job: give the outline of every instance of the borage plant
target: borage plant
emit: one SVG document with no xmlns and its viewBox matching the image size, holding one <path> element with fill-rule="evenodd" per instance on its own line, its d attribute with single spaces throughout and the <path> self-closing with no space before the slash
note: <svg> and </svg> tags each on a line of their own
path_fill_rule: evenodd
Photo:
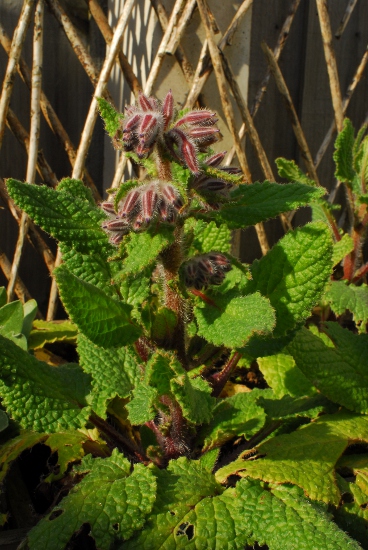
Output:
<svg viewBox="0 0 368 550">
<path fill-rule="evenodd" d="M 117 548 L 154 550 L 159 548 L 232 549 L 266 545 L 271 549 L 351 549 L 361 547 L 344 530 L 361 540 L 366 511 L 360 507 L 364 488 L 343 478 L 368 465 L 350 455 L 340 458 L 349 444 L 368 441 L 368 384 L 363 375 L 365 335 L 356 335 L 330 323 L 323 333 L 302 328 L 332 274 L 333 243 L 328 225 L 317 221 L 289 232 L 260 260 L 247 267 L 230 254 L 231 232 L 318 200 L 325 189 L 297 182 L 283 185 L 271 182 L 245 184 L 238 169 L 222 165 L 225 153 L 214 153 L 208 148 L 219 138 L 215 114 L 208 109 L 176 113 L 171 92 L 162 101 L 140 94 L 137 105 L 127 107 L 124 116 L 116 112 L 102 99 L 99 107 L 114 143 L 140 166 L 144 179 L 126 181 L 98 207 L 81 181 L 65 178 L 55 190 L 10 179 L 7 183 L 10 197 L 38 224 L 58 240 L 64 262 L 55 272 L 61 298 L 71 320 L 61 328 L 38 321 L 28 337 L 28 350 L 15 341 L 0 335 L 2 404 L 12 421 L 3 433 L 1 480 L 11 479 L 12 470 L 37 443 L 46 449 L 47 462 L 41 483 L 48 513 L 41 520 L 34 509 L 27 526 L 33 525 L 24 544 L 34 549 L 82 548 L 86 537 L 100 549 Z M 79 364 L 65 363 L 58 366 L 39 360 L 37 351 L 48 341 L 73 338 L 76 325 Z M 2 519 L 11 527 L 23 526 L 15 518 L 14 499 L 9 495 Z M 21 308 L 16 331 L 22 332 L 23 316 Z M 341 493 L 353 495 L 349 501 L 341 500 Z M 355 382 L 349 387 L 346 372 Z"/>
</svg>

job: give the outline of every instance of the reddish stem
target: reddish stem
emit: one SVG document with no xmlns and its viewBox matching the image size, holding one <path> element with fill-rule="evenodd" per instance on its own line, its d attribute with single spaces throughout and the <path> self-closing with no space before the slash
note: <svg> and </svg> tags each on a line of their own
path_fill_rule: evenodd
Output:
<svg viewBox="0 0 368 550">
<path fill-rule="evenodd" d="M 223 389 L 231 374 L 237 365 L 242 356 L 239 352 L 235 352 L 226 365 L 222 371 L 211 376 L 209 381 L 212 385 L 213 389 L 212 394 L 214 397 L 218 397 Z"/>
</svg>

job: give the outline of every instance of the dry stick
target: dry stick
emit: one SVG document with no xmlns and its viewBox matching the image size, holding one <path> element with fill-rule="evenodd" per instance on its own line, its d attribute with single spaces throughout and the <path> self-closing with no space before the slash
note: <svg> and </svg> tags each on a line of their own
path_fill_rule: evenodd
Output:
<svg viewBox="0 0 368 550">
<path fill-rule="evenodd" d="M 277 62 L 279 58 L 287 40 L 294 17 L 300 3 L 300 0 L 293 0 L 290 7 L 288 14 L 284 22 L 278 37 L 276 45 L 273 51 L 274 56 Z M 253 104 L 250 109 L 250 115 L 254 118 L 262 101 L 267 88 L 271 73 L 268 66 L 265 75 L 257 91 Z M 231 164 L 236 149 L 232 147 L 225 160 L 225 164 Z M 246 130 L 245 124 L 243 124 L 239 131 L 239 138 L 241 139 L 245 136 Z"/>
<path fill-rule="evenodd" d="M 336 59 L 332 43 L 332 35 L 326 0 L 316 0 L 320 24 L 323 43 L 325 57 L 329 79 L 333 106 L 337 130 L 340 132 L 343 127 L 343 109 L 341 92 L 339 82 Z"/>
<path fill-rule="evenodd" d="M 210 60 L 207 55 L 208 45 L 207 39 L 203 45 L 198 64 L 195 73 L 192 86 L 187 98 L 185 105 L 185 108 L 193 108 L 194 105 L 200 93 L 208 79 L 212 71 L 213 67 Z M 244 0 L 240 7 L 238 9 L 231 22 L 218 44 L 218 48 L 222 51 L 226 46 L 231 44 L 231 41 L 240 21 L 252 4 L 254 0 Z"/>
<path fill-rule="evenodd" d="M 32 297 L 29 292 L 25 285 L 18 275 L 15 282 L 14 290 L 18 297 L 21 301 L 23 303 L 33 298 Z M 11 264 L 4 251 L 0 247 L 0 266 L 6 278 L 9 280 L 11 271 Z"/>
<path fill-rule="evenodd" d="M 354 9 L 357 2 L 357 0 L 349 0 L 349 2 L 344 15 L 338 28 L 336 32 L 335 33 L 335 38 L 340 38 L 344 31 L 349 21 L 351 15 Z"/>
<path fill-rule="evenodd" d="M 7 67 L 3 83 L 0 99 L 0 149 L 1 147 L 6 125 L 6 119 L 13 87 L 15 74 L 17 69 L 17 65 L 30 21 L 33 10 L 35 0 L 24 0 L 23 7 L 19 19 L 18 24 L 15 30 L 13 38 Z"/>
<path fill-rule="evenodd" d="M 363 74 L 365 69 L 368 62 L 368 45 L 367 48 L 358 67 L 352 80 L 347 90 L 343 100 L 343 110 L 344 116 L 352 96 Z M 316 155 L 314 162 L 317 169 L 333 137 L 334 133 L 336 130 L 336 122 L 334 118 L 331 123 L 330 127 Z"/>
<path fill-rule="evenodd" d="M 11 108 L 9 108 L 7 118 L 7 124 L 10 129 L 18 140 L 25 148 L 28 154 L 29 144 L 30 139 L 28 133 L 22 125 L 17 117 Z M 44 156 L 43 152 L 39 149 L 37 157 L 37 170 L 44 182 L 52 187 L 56 187 L 58 185 L 58 181 L 55 174 L 52 170 L 50 166 Z"/>
<path fill-rule="evenodd" d="M 310 177 L 319 185 L 319 180 L 308 145 L 305 138 L 302 128 L 295 109 L 288 89 L 278 64 L 270 48 L 263 42 L 262 45 L 262 49 L 265 54 L 271 71 L 275 79 L 276 84 L 280 93 L 281 93 L 291 120 L 292 125 L 301 153 L 303 159 Z"/>
<path fill-rule="evenodd" d="M 205 4 L 203 0 L 197 0 L 197 4 L 199 9 L 202 21 L 206 31 L 207 40 L 212 62 L 214 69 L 223 109 L 225 114 L 226 120 L 234 141 L 237 155 L 242 170 L 249 183 L 251 182 L 251 176 L 246 158 L 245 153 L 241 146 L 236 129 L 235 118 L 231 103 L 228 96 L 225 76 L 223 71 L 220 53 L 214 38 Z M 255 227 L 262 252 L 264 254 L 268 253 L 269 247 L 263 224 L 257 224 Z"/>
<path fill-rule="evenodd" d="M 31 112 L 30 135 L 26 181 L 32 185 L 35 181 L 40 128 L 40 101 L 42 77 L 43 43 L 43 28 L 44 0 L 38 0 L 35 12 L 34 28 L 33 49 L 32 83 L 31 96 Z M 20 222 L 18 238 L 15 250 L 12 267 L 7 289 L 8 302 L 12 302 L 15 282 L 17 276 L 25 239 L 29 226 L 29 219 L 27 214 L 23 211 Z"/>
<path fill-rule="evenodd" d="M 75 148 L 66 131 L 44 92 L 41 90 L 40 106 L 45 119 L 51 129 L 59 138 L 68 156 L 71 166 L 73 166 L 76 154 Z M 22 79 L 30 90 L 31 88 L 31 72 L 21 55 L 19 60 L 18 71 Z M 8 55 L 10 52 L 11 42 L 0 22 L 0 43 Z M 86 183 L 89 186 L 96 201 L 99 201 L 101 197 L 89 173 L 86 170 L 85 175 Z"/>
<path fill-rule="evenodd" d="M 145 94 L 149 96 L 152 92 L 154 84 L 166 53 L 166 49 L 171 37 L 174 28 L 177 23 L 179 17 L 184 4 L 185 0 L 176 0 L 167 27 L 152 65 L 145 87 Z"/>
<path fill-rule="evenodd" d="M 232 70 L 228 61 L 223 53 L 221 53 L 224 72 L 237 104 L 251 142 L 257 156 L 263 172 L 266 179 L 270 181 L 275 181 L 273 173 L 266 154 L 251 116 L 238 84 L 233 74 Z M 281 214 L 280 217 L 285 231 L 292 228 L 291 224 L 285 214 Z"/>
<path fill-rule="evenodd" d="M 185 6 L 179 21 L 175 27 L 174 25 L 173 31 L 166 49 L 166 53 L 170 55 L 174 55 L 179 44 L 181 39 L 181 37 L 189 20 L 192 16 L 194 9 L 196 5 L 196 0 L 189 0 Z"/>
<path fill-rule="evenodd" d="M 194 72 L 192 66 L 187 57 L 182 46 L 179 43 L 175 51 L 175 56 L 177 60 L 185 78 L 188 83 L 192 81 Z M 161 0 L 151 0 L 151 3 L 156 13 L 158 20 L 163 31 L 165 34 L 168 24 L 168 19 L 165 8 L 162 4 Z M 167 50 L 167 53 L 170 48 L 170 43 Z M 181 25 L 182 18 L 179 23 Z"/>
<path fill-rule="evenodd" d="M 124 5 L 123 10 L 121 14 L 98 80 L 82 134 L 73 170 L 72 177 L 77 179 L 81 178 L 93 131 L 98 115 L 98 107 L 97 98 L 104 95 L 112 68 L 121 45 L 122 38 L 133 8 L 135 0 L 127 0 Z M 50 293 L 47 315 L 47 320 L 52 320 L 55 316 L 57 304 L 57 297 L 58 293 L 55 278 L 53 278 Z M 56 267 L 60 264 L 61 260 L 60 248 L 58 250 L 55 262 Z"/>
<path fill-rule="evenodd" d="M 90 12 L 95 21 L 107 44 L 110 45 L 113 37 L 113 31 L 108 22 L 108 20 L 97 0 L 85 0 L 89 7 Z M 130 88 L 136 97 L 142 89 L 142 85 L 135 74 L 127 58 L 121 50 L 118 52 L 118 61 L 123 74 Z"/>
</svg>

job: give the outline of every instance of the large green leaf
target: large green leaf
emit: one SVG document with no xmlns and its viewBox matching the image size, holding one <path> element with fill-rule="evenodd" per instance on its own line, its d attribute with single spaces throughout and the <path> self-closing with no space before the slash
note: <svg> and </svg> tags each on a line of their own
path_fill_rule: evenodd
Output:
<svg viewBox="0 0 368 550">
<path fill-rule="evenodd" d="M 125 244 L 125 248 L 127 256 L 123 261 L 123 268 L 121 272 L 123 274 L 135 274 L 139 273 L 145 268 L 155 262 L 159 253 L 163 251 L 166 247 L 174 241 L 174 235 L 171 227 L 161 227 L 160 232 L 152 235 L 150 232 L 134 233 L 130 233 L 129 238 Z"/>
<path fill-rule="evenodd" d="M 99 209 L 93 206 L 87 201 L 63 191 L 58 192 L 45 186 L 26 184 L 13 179 L 7 179 L 7 186 L 9 194 L 16 204 L 30 216 L 34 221 L 55 238 L 68 246 L 82 253 L 99 252 L 103 254 L 111 253 L 113 249 L 109 243 L 107 236 L 100 226 L 101 222 L 105 218 L 105 214 Z"/>
<path fill-rule="evenodd" d="M 231 247 L 231 233 L 226 224 L 223 224 L 218 226 L 213 221 L 209 223 L 203 220 L 195 220 L 194 218 L 190 218 L 185 222 L 184 229 L 185 233 L 193 239 L 188 254 L 189 258 L 197 254 L 205 254 L 214 251 L 226 253 L 230 253 Z"/>
<path fill-rule="evenodd" d="M 5 305 L 0 308 L 0 335 L 10 339 L 11 340 L 20 347 L 25 350 L 27 349 L 27 342 L 26 337 L 22 333 L 24 318 L 24 311 L 22 303 L 19 301 L 15 301 Z"/>
<path fill-rule="evenodd" d="M 325 189 L 320 187 L 313 187 L 302 183 L 282 184 L 273 183 L 266 181 L 262 183 L 257 182 L 249 185 L 241 185 L 231 194 L 232 202 L 223 206 L 216 214 L 210 214 L 218 221 L 226 224 L 232 229 L 250 226 L 271 218 L 275 217 L 281 213 L 295 209 L 301 206 L 307 205 L 311 202 L 316 200 L 325 194 Z"/>
<path fill-rule="evenodd" d="M 338 241 L 334 244 L 333 251 L 332 261 L 334 266 L 341 262 L 345 257 L 348 254 L 354 249 L 354 242 L 350 235 L 346 233 L 343 236 L 340 241 Z"/>
<path fill-rule="evenodd" d="M 156 479 L 151 470 L 140 464 L 135 465 L 131 473 L 131 463 L 118 452 L 114 450 L 111 457 L 104 459 L 93 459 L 89 456 L 84 459 L 81 466 L 78 470 L 82 472 L 90 471 L 54 509 L 50 515 L 45 518 L 30 532 L 28 537 L 30 550 L 63 550 L 73 534 L 82 527 L 83 523 L 88 523 L 91 529 L 90 534 L 95 540 L 97 547 L 102 550 L 109 550 L 116 539 L 128 540 L 135 532 L 143 527 L 146 517 L 152 509 L 156 491 Z"/>
<path fill-rule="evenodd" d="M 266 544 L 269 550 L 326 550 L 359 550 L 359 545 L 353 541 L 333 523 L 323 507 L 311 503 L 301 495 L 297 488 L 277 487 L 273 489 L 264 486 L 257 481 L 244 479 L 225 491 L 214 481 L 214 477 L 199 463 L 182 458 L 176 461 L 171 461 L 168 469 L 157 472 L 158 484 L 157 500 L 143 530 L 126 543 L 118 547 L 127 550 L 175 550 L 179 548 L 211 550 L 242 550 L 248 545 L 253 546 L 256 541 L 261 546 Z"/>
<path fill-rule="evenodd" d="M 258 293 L 249 293 L 245 296 L 239 296 L 238 290 L 231 290 L 224 295 L 209 291 L 206 293 L 207 297 L 206 301 L 197 300 L 197 304 L 194 309 L 194 313 L 198 324 L 198 334 L 206 339 L 210 342 L 216 345 L 224 345 L 230 347 L 239 347 L 244 346 L 251 336 L 256 333 L 261 334 L 266 334 L 271 332 L 274 327 L 275 321 L 275 313 L 270 304 L 269 300 Z"/>
<path fill-rule="evenodd" d="M 258 358 L 258 364 L 263 375 L 267 383 L 273 390 L 276 397 L 281 398 L 285 395 L 290 395 L 295 397 L 299 397 L 312 394 L 316 391 L 308 379 L 296 365 L 292 356 L 284 354 L 277 354 L 266 357 Z"/>
<path fill-rule="evenodd" d="M 77 349 L 80 359 L 80 364 L 85 372 L 91 374 L 92 380 L 93 390 L 89 398 L 93 410 L 100 416 L 105 417 L 106 411 L 107 403 L 116 396 L 123 398 L 127 398 L 139 379 L 139 368 L 136 355 L 133 350 L 127 346 L 118 348 L 105 349 L 95 345 L 83 335 L 79 335 Z"/>
<path fill-rule="evenodd" d="M 355 412 L 368 413 L 368 335 L 364 334 L 358 335 L 340 327 L 337 323 L 327 323 L 325 330 L 335 345 L 334 349 L 326 345 L 319 337 L 304 329 L 298 332 L 293 340 L 286 348 L 288 353 L 292 355 L 297 366 L 321 393 L 333 401 Z"/>
<path fill-rule="evenodd" d="M 365 325 L 368 320 L 368 285 L 364 284 L 358 287 L 354 285 L 349 285 L 344 281 L 333 281 L 327 291 L 324 298 L 328 301 L 333 312 L 337 315 L 342 315 L 347 310 L 352 312 L 355 323 Z"/>
<path fill-rule="evenodd" d="M 328 227 L 324 223 L 317 223 L 308 224 L 288 233 L 259 261 L 254 262 L 251 269 L 253 279 L 247 283 L 246 291 L 249 293 L 258 291 L 269 300 L 276 312 L 276 325 L 273 335 L 278 338 L 306 319 L 310 314 L 313 306 L 317 303 L 323 292 L 327 281 L 332 271 L 332 241 Z"/>
<path fill-rule="evenodd" d="M 239 459 L 233 463 L 232 473 L 230 464 L 226 469 L 226 474 L 237 473 L 242 476 L 251 477 L 274 483 L 292 483 L 302 488 L 309 498 L 338 505 L 340 493 L 336 483 L 334 469 L 338 460 L 349 444 L 357 442 L 368 441 L 368 418 L 348 413 L 340 413 L 331 415 L 325 415 L 310 424 L 306 425 L 291 433 L 277 436 L 270 439 L 257 447 L 259 456 L 258 460 L 245 460 Z M 216 475 L 222 481 L 224 473 L 219 470 Z"/>
<path fill-rule="evenodd" d="M 306 176 L 293 160 L 288 160 L 284 158 L 280 157 L 275 160 L 277 167 L 279 176 L 287 179 L 292 182 L 299 182 L 308 185 L 315 186 L 316 182 Z"/>
<path fill-rule="evenodd" d="M 70 364 L 54 367 L 38 360 L 8 340 L 0 336 L 0 394 L 2 398 L 2 402 L 10 416 L 19 422 L 22 427 L 42 432 L 52 432 L 62 429 L 78 428 L 84 426 L 89 414 L 86 398 L 90 390 L 90 377 L 82 371 L 78 365 Z"/>
<path fill-rule="evenodd" d="M 58 321 L 53 321 L 35 320 L 33 323 L 33 328 L 28 339 L 28 345 L 30 349 L 42 348 L 47 343 L 63 342 L 75 344 L 78 332 L 77 328 L 70 320 Z"/>
<path fill-rule="evenodd" d="M 202 437 L 204 437 L 204 447 L 206 450 L 216 446 L 220 446 L 235 436 L 243 436 L 248 439 L 260 430 L 263 426 L 266 420 L 266 415 L 263 408 L 256 404 L 256 397 L 259 395 L 253 395 L 253 391 L 246 393 L 239 393 L 231 397 L 225 399 L 221 399 L 213 411 L 213 416 L 209 425 L 205 427 L 202 433 Z"/>
<path fill-rule="evenodd" d="M 140 336 L 140 328 L 129 318 L 132 307 L 114 299 L 98 288 L 77 278 L 67 269 L 65 265 L 61 265 L 55 272 L 56 278 L 59 288 L 62 301 L 70 317 L 84 335 L 97 345 L 107 348 L 115 346 L 122 346 L 133 342 Z"/>
</svg>

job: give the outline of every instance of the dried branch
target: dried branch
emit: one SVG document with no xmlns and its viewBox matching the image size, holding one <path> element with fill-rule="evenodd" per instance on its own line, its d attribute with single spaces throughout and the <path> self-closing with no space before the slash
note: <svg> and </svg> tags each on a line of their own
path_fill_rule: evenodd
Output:
<svg viewBox="0 0 368 550">
<path fill-rule="evenodd" d="M 179 65 L 187 82 L 190 84 L 193 78 L 194 72 L 193 68 L 186 55 L 183 48 L 179 43 L 176 49 L 174 54 Z M 151 0 L 151 3 L 155 11 L 161 27 L 165 34 L 168 24 L 168 19 L 166 11 L 161 1 L 162 0 Z M 171 44 L 167 48 L 167 52 L 171 54 Z M 179 25 L 181 24 L 182 18 L 180 19 Z"/>
<path fill-rule="evenodd" d="M 323 43 L 325 57 L 329 79 L 333 106 L 337 130 L 340 132 L 343 127 L 343 110 L 342 99 L 337 68 L 336 59 L 332 42 L 332 35 L 330 22 L 326 0 L 316 0 L 320 24 Z"/>
<path fill-rule="evenodd" d="M 85 0 L 89 7 L 90 12 L 96 23 L 105 40 L 107 45 L 110 45 L 113 37 L 113 31 L 109 24 L 106 16 L 98 2 L 98 0 Z M 136 97 L 142 89 L 142 85 L 135 74 L 132 67 L 124 53 L 120 50 L 118 54 L 118 61 L 123 74 L 130 88 Z"/>
<path fill-rule="evenodd" d="M 262 43 L 262 48 L 266 56 L 271 71 L 275 79 L 277 87 L 282 96 L 286 106 L 297 141 L 308 172 L 311 178 L 319 185 L 319 180 L 305 136 L 295 109 L 287 86 L 277 62 L 270 48 L 264 43 Z"/>
<path fill-rule="evenodd" d="M 15 282 L 14 290 L 21 302 L 24 303 L 32 298 L 28 290 L 18 275 Z M 4 251 L 0 247 L 0 266 L 6 278 L 9 280 L 11 271 L 11 264 Z"/>
<path fill-rule="evenodd" d="M 54 320 L 56 313 L 58 302 L 58 290 L 56 280 L 53 276 L 52 279 L 49 297 L 48 307 L 46 316 L 46 320 L 49 321 Z M 54 269 L 58 267 L 61 263 L 62 259 L 61 255 L 60 248 L 58 247 L 54 265 Z"/>
<path fill-rule="evenodd" d="M 7 115 L 14 83 L 14 79 L 20 55 L 33 10 L 35 0 L 24 0 L 23 6 L 13 38 L 7 67 L 3 83 L 0 99 L 0 149 L 2 144 L 6 123 Z"/>
<path fill-rule="evenodd" d="M 368 62 L 368 45 L 367 48 L 358 67 L 350 84 L 347 90 L 343 100 L 343 112 L 345 116 L 345 114 L 349 104 L 352 96 L 363 74 L 365 69 Z M 316 155 L 314 163 L 316 168 L 318 167 L 331 141 L 336 130 L 336 122 L 334 118 L 331 123 L 330 127 Z"/>
<path fill-rule="evenodd" d="M 346 10 L 338 28 L 336 32 L 335 33 L 335 38 L 340 38 L 344 31 L 347 25 L 357 2 L 357 0 L 349 0 Z"/>
<path fill-rule="evenodd" d="M 25 148 L 28 154 L 29 144 L 30 138 L 28 133 L 22 125 L 17 117 L 11 108 L 9 106 L 7 117 L 7 124 L 9 128 L 13 133 L 18 140 Z M 41 177 L 43 181 L 52 187 L 57 187 L 58 181 L 55 174 L 52 170 L 45 157 L 42 151 L 39 149 L 37 157 L 37 170 Z"/>
<path fill-rule="evenodd" d="M 185 104 L 185 108 L 193 108 L 194 105 L 198 98 L 200 93 L 212 72 L 213 68 L 211 60 L 207 54 L 208 42 L 207 39 L 203 45 L 198 64 L 195 73 L 192 86 L 189 93 Z M 244 0 L 240 7 L 238 9 L 231 22 L 218 44 L 218 48 L 222 51 L 226 46 L 231 44 L 231 41 L 240 21 L 252 4 L 253 0 Z M 208 13 L 207 8 L 205 13 Z"/>
<path fill-rule="evenodd" d="M 176 26 L 174 26 L 170 40 L 168 45 L 166 49 L 166 53 L 170 55 L 174 55 L 178 46 L 179 46 L 182 35 L 189 20 L 192 16 L 194 10 L 196 6 L 196 0 L 189 0 L 185 6 L 179 21 Z"/>
<path fill-rule="evenodd" d="M 39 139 L 40 129 L 40 101 L 42 77 L 43 43 L 43 30 L 44 0 L 38 0 L 35 12 L 33 43 L 33 62 L 32 73 L 31 106 L 30 139 L 29 145 L 26 181 L 32 185 L 35 181 L 36 169 Z M 27 214 L 23 211 L 19 226 L 19 232 L 14 254 L 10 277 L 8 283 L 7 290 L 8 302 L 12 302 L 15 283 L 23 250 L 25 239 L 28 232 L 29 224 L 29 219 Z"/>
<path fill-rule="evenodd" d="M 186 0 L 176 0 L 166 29 L 158 50 L 152 65 L 146 84 L 144 88 L 147 95 L 151 95 L 153 88 L 155 82 L 163 61 L 163 59 L 166 54 L 166 50 L 168 45 L 175 26 L 176 25 L 185 1 Z"/>
</svg>

